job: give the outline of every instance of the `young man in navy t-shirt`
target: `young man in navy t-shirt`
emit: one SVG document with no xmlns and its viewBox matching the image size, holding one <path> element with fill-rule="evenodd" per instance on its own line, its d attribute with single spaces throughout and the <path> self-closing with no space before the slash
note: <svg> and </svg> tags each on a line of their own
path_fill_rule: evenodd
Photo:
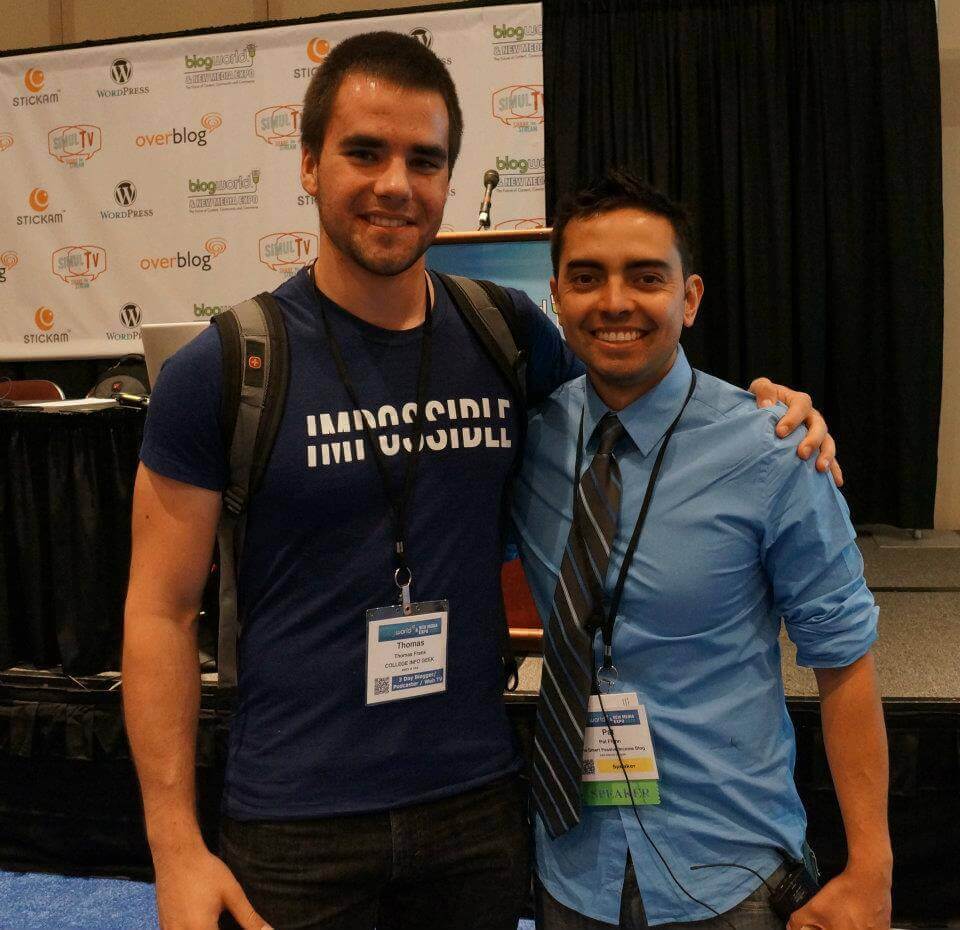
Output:
<svg viewBox="0 0 960 930">
<path fill-rule="evenodd" d="M 302 123 L 302 187 L 317 200 L 321 224 L 317 261 L 274 291 L 290 336 L 290 385 L 281 426 L 261 491 L 251 503 L 239 573 L 239 703 L 231 731 L 223 806 L 221 859 L 208 852 L 195 816 L 194 755 L 199 698 L 195 620 L 208 571 L 228 468 L 220 427 L 221 361 L 216 333 L 206 332 L 168 362 L 152 397 L 135 492 L 131 575 L 126 614 L 123 670 L 126 721 L 143 793 L 162 930 L 209 930 L 221 926 L 381 928 L 436 927 L 514 930 L 528 883 L 527 831 L 517 756 L 501 700 L 500 617 L 501 500 L 518 450 L 518 416 L 509 389 L 423 260 L 439 227 L 463 124 L 454 86 L 443 64 L 414 38 L 376 32 L 347 40 L 332 50 L 307 90 Z M 528 394 L 535 401 L 581 371 L 552 325 L 524 294 L 511 291 L 516 309 L 529 333 Z M 815 411 L 804 449 L 808 454 L 826 434 Z M 794 426 L 810 411 L 808 399 L 787 414 Z M 833 446 L 827 437 L 820 464 Z"/>
</svg>

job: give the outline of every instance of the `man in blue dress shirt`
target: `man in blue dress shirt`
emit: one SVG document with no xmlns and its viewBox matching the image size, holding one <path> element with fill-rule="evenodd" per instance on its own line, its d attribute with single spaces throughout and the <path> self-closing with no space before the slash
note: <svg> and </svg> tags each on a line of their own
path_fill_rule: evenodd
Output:
<svg viewBox="0 0 960 930">
<path fill-rule="evenodd" d="M 834 485 L 775 433 L 776 410 L 758 410 L 751 394 L 691 368 L 678 342 L 683 327 L 694 324 L 704 282 L 690 269 L 688 220 L 680 207 L 628 174 L 613 172 L 562 207 L 554 228 L 552 293 L 567 342 L 586 365 L 589 374 L 558 389 L 530 419 L 528 448 L 514 503 L 520 549 L 548 638 L 568 637 L 555 621 L 554 597 L 571 596 L 557 576 L 576 578 L 589 593 L 589 566 L 568 576 L 576 482 L 598 450 L 601 418 L 616 412 L 622 430 L 614 448 L 619 518 L 606 544 L 596 522 L 577 517 L 589 551 L 610 548 L 609 564 L 596 572 L 603 587 L 599 615 L 608 610 L 660 448 L 668 442 L 635 551 L 628 559 L 619 607 L 593 642 L 593 667 L 614 666 L 599 676 L 603 711 L 630 706 L 649 723 L 646 741 L 614 723 L 621 760 L 607 758 L 608 784 L 621 803 L 583 803 L 604 764 L 572 756 L 581 799 L 573 801 L 537 787 L 562 778 L 564 729 L 570 708 L 541 701 L 535 768 L 538 916 L 542 930 L 659 926 L 761 930 L 785 927 L 769 906 L 770 891 L 791 863 L 804 859 L 806 817 L 793 781 L 794 735 L 785 705 L 778 641 L 782 617 L 801 665 L 814 668 L 821 698 L 824 739 L 845 826 L 849 855 L 846 869 L 789 918 L 788 929 L 865 930 L 889 928 L 891 855 L 886 816 L 887 764 L 886 738 L 871 646 L 876 636 L 877 609 L 866 585 L 846 504 Z M 596 742 L 603 724 L 594 713 L 587 727 L 588 758 L 604 757 Z M 623 766 L 644 775 L 633 806 L 623 788 Z M 545 647 L 553 679 L 569 680 L 565 670 Z M 560 807 L 569 822 L 557 827 Z"/>
</svg>

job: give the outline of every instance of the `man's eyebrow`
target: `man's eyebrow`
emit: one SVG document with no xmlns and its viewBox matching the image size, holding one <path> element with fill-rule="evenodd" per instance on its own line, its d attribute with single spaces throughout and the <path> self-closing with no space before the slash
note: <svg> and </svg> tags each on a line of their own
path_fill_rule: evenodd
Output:
<svg viewBox="0 0 960 930">
<path fill-rule="evenodd" d="M 387 147 L 387 141 L 379 137 L 362 134 L 354 134 L 342 138 L 339 144 L 341 149 L 357 147 L 358 148 L 382 150 Z M 418 155 L 446 161 L 447 157 L 446 148 L 440 145 L 416 144 L 411 147 L 413 152 Z"/>
<path fill-rule="evenodd" d="M 671 264 L 665 260 L 652 259 L 638 259 L 627 262 L 625 266 L 627 270 L 647 269 L 665 271 L 671 271 Z M 565 264 L 565 272 L 584 270 L 605 270 L 604 262 L 588 259 L 572 259 Z"/>
</svg>

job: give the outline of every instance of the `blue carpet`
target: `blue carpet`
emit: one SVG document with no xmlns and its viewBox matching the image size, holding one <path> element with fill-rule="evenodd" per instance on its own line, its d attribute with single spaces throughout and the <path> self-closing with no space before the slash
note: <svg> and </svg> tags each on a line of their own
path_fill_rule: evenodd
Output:
<svg viewBox="0 0 960 930">
<path fill-rule="evenodd" d="M 76 878 L 34 873 L 16 873 L 0 871 L 0 930 L 155 930 L 157 923 L 153 885 L 125 880 Z M 535 930 L 533 921 L 520 921 L 518 930 Z"/>
</svg>

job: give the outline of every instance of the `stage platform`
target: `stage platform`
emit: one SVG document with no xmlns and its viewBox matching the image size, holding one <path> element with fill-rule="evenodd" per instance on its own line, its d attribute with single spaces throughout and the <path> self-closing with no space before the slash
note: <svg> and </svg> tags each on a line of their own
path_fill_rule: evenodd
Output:
<svg viewBox="0 0 960 930">
<path fill-rule="evenodd" d="M 937 534 L 913 541 L 909 533 L 882 529 L 860 539 L 868 577 L 880 607 L 880 636 L 876 650 L 891 752 L 891 831 L 895 848 L 894 913 L 898 923 L 948 924 L 960 920 L 960 700 L 960 534 Z M 0 869 L 53 871 L 71 874 L 151 877 L 137 786 L 122 726 L 119 677 L 114 673 L 71 679 L 54 670 L 13 669 L 0 673 Z M 788 705 L 797 733 L 796 781 L 810 817 L 809 837 L 828 876 L 843 866 L 845 854 L 841 822 L 824 753 L 813 673 L 794 666 L 792 646 L 783 638 L 783 672 Z M 198 750 L 199 807 L 205 836 L 214 846 L 230 716 L 215 688 L 215 675 L 204 675 Z M 530 744 L 540 672 L 540 659 L 530 655 L 521 664 L 521 689 L 507 697 L 508 709 L 522 743 Z"/>
</svg>

